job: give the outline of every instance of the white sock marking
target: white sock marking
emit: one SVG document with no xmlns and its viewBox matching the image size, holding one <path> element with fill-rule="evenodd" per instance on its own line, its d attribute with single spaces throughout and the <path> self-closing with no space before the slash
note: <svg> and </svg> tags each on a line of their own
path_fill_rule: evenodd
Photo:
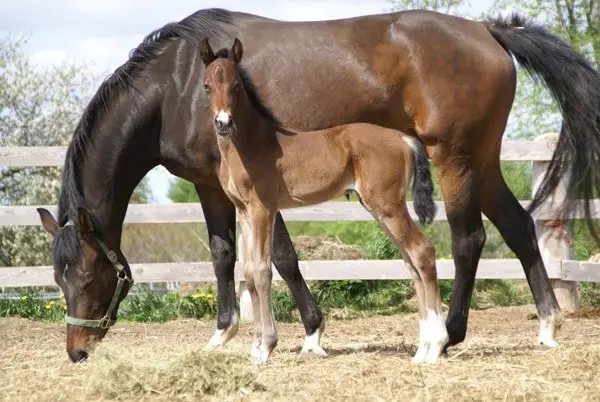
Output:
<svg viewBox="0 0 600 402">
<path fill-rule="evenodd" d="M 232 318 L 232 322 L 230 327 L 223 329 L 217 329 L 208 343 L 205 347 L 206 350 L 215 349 L 215 348 L 224 347 L 228 341 L 232 339 L 237 333 L 239 328 L 239 318 L 237 312 L 234 311 L 234 314 Z"/>
<path fill-rule="evenodd" d="M 549 316 L 544 318 L 540 318 L 540 330 L 538 339 L 538 343 L 545 346 L 550 348 L 554 348 L 558 346 L 558 344 L 555 339 L 556 327 L 556 317 L 553 313 Z"/>
<path fill-rule="evenodd" d="M 429 343 L 426 337 L 426 320 L 419 319 L 419 343 L 417 351 L 412 359 L 412 363 L 417 364 L 423 363 L 427 354 L 429 347 Z"/>
<path fill-rule="evenodd" d="M 320 356 L 327 356 L 327 353 L 323 349 L 320 344 L 320 339 L 324 331 L 325 325 L 324 319 L 320 326 L 313 334 L 305 336 L 304 343 L 300 354 L 312 354 Z"/>
</svg>

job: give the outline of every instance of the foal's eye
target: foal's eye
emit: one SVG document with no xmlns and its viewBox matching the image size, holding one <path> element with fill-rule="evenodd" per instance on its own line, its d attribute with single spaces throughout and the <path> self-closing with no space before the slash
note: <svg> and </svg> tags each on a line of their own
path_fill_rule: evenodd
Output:
<svg viewBox="0 0 600 402">
<path fill-rule="evenodd" d="M 206 93 L 210 93 L 210 86 L 209 88 L 208 84 L 204 84 L 204 86 Z"/>
</svg>

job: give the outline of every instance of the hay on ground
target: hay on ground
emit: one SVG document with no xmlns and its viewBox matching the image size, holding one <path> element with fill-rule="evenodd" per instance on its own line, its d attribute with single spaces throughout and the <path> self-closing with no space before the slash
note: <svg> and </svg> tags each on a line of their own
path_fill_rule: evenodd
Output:
<svg viewBox="0 0 600 402">
<path fill-rule="evenodd" d="M 171 398 L 195 399 L 208 395 L 225 395 L 240 392 L 249 392 L 255 389 L 257 373 L 252 367 L 247 357 L 239 354 L 214 351 L 190 351 L 176 358 L 158 355 L 150 356 L 141 362 L 121 348 L 109 347 L 103 343 L 90 358 L 88 385 L 88 394 L 107 398 L 131 400 L 146 395 L 158 395 Z"/>
</svg>

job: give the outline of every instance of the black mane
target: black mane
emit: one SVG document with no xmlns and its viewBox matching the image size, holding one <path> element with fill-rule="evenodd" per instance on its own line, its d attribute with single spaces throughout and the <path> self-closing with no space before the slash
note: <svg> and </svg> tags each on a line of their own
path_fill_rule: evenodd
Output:
<svg viewBox="0 0 600 402">
<path fill-rule="evenodd" d="M 125 92 L 133 94 L 135 80 L 143 76 L 144 71 L 150 62 L 160 56 L 174 40 L 181 39 L 196 49 L 203 38 L 208 36 L 227 44 L 233 36 L 234 24 L 231 12 L 221 9 L 207 9 L 198 11 L 178 22 L 170 23 L 148 34 L 138 46 L 130 52 L 129 59 L 112 73 L 101 85 L 87 106 L 75 130 L 67 152 L 63 173 L 57 220 L 60 226 L 76 216 L 78 207 L 86 207 L 76 167 L 88 157 L 88 152 L 93 146 L 94 139 L 93 134 L 100 119 L 110 112 L 113 102 Z M 65 227 L 57 235 L 53 246 L 56 263 L 74 262 L 79 257 L 78 243 L 74 227 Z"/>
</svg>

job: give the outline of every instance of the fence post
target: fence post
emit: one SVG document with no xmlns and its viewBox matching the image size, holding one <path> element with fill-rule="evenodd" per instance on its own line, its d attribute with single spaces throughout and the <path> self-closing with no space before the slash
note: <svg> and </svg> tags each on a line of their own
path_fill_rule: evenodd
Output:
<svg viewBox="0 0 600 402">
<path fill-rule="evenodd" d="M 240 281 L 239 288 L 239 295 L 240 317 L 241 321 L 252 322 L 253 320 L 252 303 L 250 294 L 245 284 L 245 281 Z M 238 261 L 243 262 L 244 260 L 244 253 L 243 240 L 241 232 L 241 229 L 238 224 L 237 251 Z"/>
<path fill-rule="evenodd" d="M 535 226 L 538 244 L 546 268 L 556 264 L 556 261 L 569 260 L 575 260 L 575 254 L 571 243 L 572 233 L 572 221 L 566 220 L 558 227 L 548 225 L 549 221 L 539 220 L 535 220 Z M 551 283 L 561 310 L 569 312 L 579 308 L 579 303 L 578 286 L 577 282 L 558 279 L 550 279 Z M 545 161 L 532 161 L 532 192 L 534 195 L 549 167 L 549 162 Z M 554 200 L 559 201 L 565 199 L 569 177 L 565 177 L 560 183 L 555 192 L 550 202 Z M 558 140 L 558 133 L 546 133 L 534 138 L 538 142 L 544 141 L 550 145 L 554 146 Z"/>
</svg>

